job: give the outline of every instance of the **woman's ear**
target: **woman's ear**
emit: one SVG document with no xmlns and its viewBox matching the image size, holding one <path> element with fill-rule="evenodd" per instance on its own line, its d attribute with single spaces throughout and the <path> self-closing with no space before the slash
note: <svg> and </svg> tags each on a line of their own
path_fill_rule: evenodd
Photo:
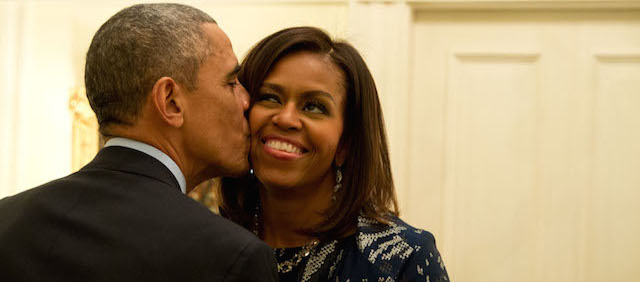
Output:
<svg viewBox="0 0 640 282">
<path fill-rule="evenodd" d="M 348 150 L 347 151 L 347 146 L 342 142 L 340 142 L 340 145 L 339 145 L 335 155 L 335 163 L 336 167 L 339 167 L 343 165 L 345 161 Z"/>
<path fill-rule="evenodd" d="M 151 97 L 153 101 L 154 109 L 163 121 L 170 126 L 177 128 L 181 127 L 184 121 L 184 91 L 171 77 L 161 77 L 154 85 L 151 91 Z"/>
</svg>

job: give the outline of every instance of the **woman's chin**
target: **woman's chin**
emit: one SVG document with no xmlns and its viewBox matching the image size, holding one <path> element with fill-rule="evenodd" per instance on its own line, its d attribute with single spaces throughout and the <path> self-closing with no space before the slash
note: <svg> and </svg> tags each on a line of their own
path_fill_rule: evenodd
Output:
<svg viewBox="0 0 640 282">
<path fill-rule="evenodd" d="M 294 185 L 291 183 L 279 181 L 280 182 L 262 182 L 261 180 L 261 182 L 266 189 L 275 191 L 278 190 L 290 190 L 295 189 L 295 185 Z"/>
<path fill-rule="evenodd" d="M 297 187 L 296 181 L 284 179 L 283 177 L 276 177 L 278 176 L 270 177 L 262 177 L 258 174 L 256 174 L 257 178 L 265 189 L 270 192 L 283 191 L 289 191 L 289 192 Z"/>
<path fill-rule="evenodd" d="M 295 174 L 284 171 L 277 169 L 267 169 L 263 166 L 254 166 L 254 171 L 257 178 L 264 186 L 269 188 L 286 189 L 290 189 L 294 187 L 299 181 Z"/>
</svg>

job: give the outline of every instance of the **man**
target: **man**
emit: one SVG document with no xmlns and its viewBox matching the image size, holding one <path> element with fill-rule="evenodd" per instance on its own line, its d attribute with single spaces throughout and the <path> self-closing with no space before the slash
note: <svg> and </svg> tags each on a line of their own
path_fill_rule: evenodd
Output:
<svg viewBox="0 0 640 282">
<path fill-rule="evenodd" d="M 0 201 L 0 281 L 275 281 L 277 277 L 273 252 L 251 233 L 214 214 L 184 194 L 201 182 L 212 177 L 240 175 L 248 170 L 248 125 L 243 115 L 248 107 L 248 94 L 235 78 L 239 67 L 228 38 L 211 17 L 192 7 L 175 4 L 144 4 L 126 8 L 109 19 L 95 34 L 86 58 L 85 83 L 90 103 L 97 117 L 101 133 L 109 139 L 93 161 L 76 173 Z"/>
</svg>

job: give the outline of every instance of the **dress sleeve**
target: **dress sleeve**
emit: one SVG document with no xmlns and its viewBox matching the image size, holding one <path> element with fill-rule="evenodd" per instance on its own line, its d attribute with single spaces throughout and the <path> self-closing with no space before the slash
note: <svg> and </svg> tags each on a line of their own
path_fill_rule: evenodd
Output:
<svg viewBox="0 0 640 282">
<path fill-rule="evenodd" d="M 436 247 L 433 235 L 428 232 L 420 230 L 416 231 L 419 238 L 418 243 L 414 245 L 414 251 L 404 266 L 402 271 L 399 276 L 399 281 L 420 281 L 435 282 L 450 281 L 442 258 Z"/>
</svg>

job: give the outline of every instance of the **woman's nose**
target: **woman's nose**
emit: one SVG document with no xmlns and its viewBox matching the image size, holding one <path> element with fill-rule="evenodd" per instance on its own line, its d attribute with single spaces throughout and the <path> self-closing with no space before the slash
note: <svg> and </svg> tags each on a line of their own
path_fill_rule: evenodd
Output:
<svg viewBox="0 0 640 282">
<path fill-rule="evenodd" d="M 274 115 L 272 119 L 275 124 L 279 127 L 286 130 L 297 130 L 301 128 L 302 124 L 299 117 L 299 114 L 294 104 L 290 104 L 282 107 L 280 111 L 275 115 Z"/>
</svg>

